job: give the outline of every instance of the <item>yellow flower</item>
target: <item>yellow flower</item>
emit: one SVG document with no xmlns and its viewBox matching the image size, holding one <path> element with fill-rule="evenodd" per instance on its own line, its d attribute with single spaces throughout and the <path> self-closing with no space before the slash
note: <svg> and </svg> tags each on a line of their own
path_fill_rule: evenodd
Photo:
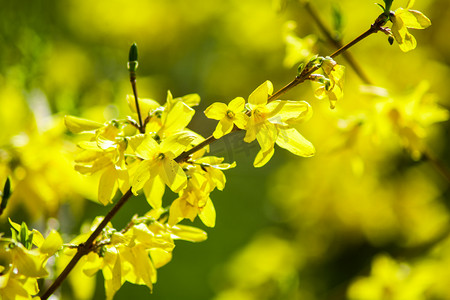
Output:
<svg viewBox="0 0 450 300">
<path fill-rule="evenodd" d="M 390 19 L 393 24 L 391 30 L 392 34 L 399 45 L 400 49 L 405 52 L 412 50 L 416 47 L 417 43 L 413 35 L 408 32 L 408 28 L 417 29 L 425 29 L 431 25 L 431 21 L 424 14 L 419 11 L 409 9 L 414 5 L 414 0 L 410 0 L 407 5 L 406 9 L 402 8 L 397 9 L 390 18 Z"/>
<path fill-rule="evenodd" d="M 313 145 L 308 141 L 295 129 L 296 125 L 305 121 L 311 116 L 312 112 L 310 105 L 304 101 L 275 100 L 268 103 L 268 97 L 273 91 L 273 87 L 271 81 L 267 81 L 261 85 L 249 96 L 248 103 L 251 110 L 251 115 L 246 128 L 246 135 L 243 140 L 249 143 L 256 139 L 261 148 L 254 161 L 254 167 L 260 167 L 266 164 L 274 154 L 274 143 L 280 146 L 299 156 L 313 156 L 315 151 Z"/>
<path fill-rule="evenodd" d="M 183 192 L 180 197 L 174 200 L 170 208 L 170 211 L 168 223 L 171 226 L 173 226 L 185 218 L 189 219 L 193 222 L 197 215 L 206 226 L 211 227 L 215 227 L 216 212 L 208 193 L 201 189 L 193 185 L 189 185 L 187 189 L 183 190 Z"/>
<path fill-rule="evenodd" d="M 200 101 L 200 97 L 196 94 L 191 94 L 176 98 L 173 97 L 170 91 L 168 91 L 166 101 L 166 103 L 162 106 L 157 107 L 153 106 L 149 111 L 148 116 L 149 120 L 146 126 L 146 132 L 156 133 L 158 137 L 162 139 L 174 133 L 184 130 L 191 120 L 195 112 L 192 106 L 198 105 Z"/>
<path fill-rule="evenodd" d="M 112 122 L 97 129 L 95 133 L 95 137 L 90 141 L 81 142 L 78 146 L 84 150 L 79 154 L 75 160 L 75 169 L 82 174 L 92 174 L 102 170 L 98 192 L 98 198 L 99 202 L 105 205 L 110 203 L 119 185 L 123 193 L 129 187 L 128 180 L 128 175 L 124 156 L 127 145 L 122 135 L 122 131 L 116 123 Z M 66 117 L 66 125 L 72 132 L 81 132 L 90 131 L 95 128 L 96 123 L 91 121 L 73 117 Z"/>
<path fill-rule="evenodd" d="M 298 37 L 295 32 L 297 25 L 296 21 L 287 21 L 284 25 L 284 40 L 286 44 L 286 55 L 283 62 L 284 66 L 289 68 L 299 63 L 307 61 L 314 55 L 317 41 L 317 36 L 311 34 L 303 38 Z"/>
<path fill-rule="evenodd" d="M 237 97 L 231 101 L 228 105 L 218 102 L 214 103 L 208 107 L 205 111 L 206 117 L 220 121 L 215 130 L 213 134 L 214 138 L 218 139 L 223 136 L 231 132 L 234 124 L 240 129 L 244 129 L 246 125 L 248 120 L 248 116 L 244 113 L 245 107 L 245 100 L 241 97 Z"/>
<path fill-rule="evenodd" d="M 326 58 L 322 64 L 322 68 L 326 77 L 330 80 L 326 80 L 315 92 L 315 96 L 319 99 L 322 99 L 328 97 L 330 104 L 330 108 L 334 109 L 337 101 L 343 97 L 343 89 L 344 75 L 345 67 L 337 64 L 334 60 L 330 58 Z"/>
<path fill-rule="evenodd" d="M 142 159 L 134 173 L 134 178 L 132 184 L 132 191 L 135 195 L 147 182 L 162 182 L 168 186 L 173 192 L 178 192 L 185 188 L 187 183 L 187 178 L 185 173 L 178 163 L 174 159 L 185 150 L 188 145 L 197 137 L 187 131 L 182 131 L 165 139 L 159 144 L 149 135 L 142 136 L 143 140 L 136 149 L 136 155 Z M 152 208 L 157 208 L 161 207 L 161 198 L 155 199 L 151 197 L 147 198 Z M 164 190 L 164 185 L 158 184 L 159 188 Z"/>
</svg>

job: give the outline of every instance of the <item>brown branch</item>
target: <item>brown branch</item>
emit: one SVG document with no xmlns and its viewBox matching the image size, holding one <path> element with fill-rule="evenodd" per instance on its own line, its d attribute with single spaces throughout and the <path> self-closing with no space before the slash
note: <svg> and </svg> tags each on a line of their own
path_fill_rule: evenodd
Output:
<svg viewBox="0 0 450 300">
<path fill-rule="evenodd" d="M 54 292 L 62 283 L 66 278 L 78 262 L 82 257 L 90 252 L 93 246 L 95 240 L 106 226 L 121 208 L 129 199 L 133 195 L 130 188 L 113 207 L 97 227 L 91 234 L 88 239 L 85 243 L 79 245 L 77 253 L 75 255 L 57 278 L 52 284 L 44 293 L 41 297 L 41 300 L 45 300 L 49 298 Z"/>
</svg>

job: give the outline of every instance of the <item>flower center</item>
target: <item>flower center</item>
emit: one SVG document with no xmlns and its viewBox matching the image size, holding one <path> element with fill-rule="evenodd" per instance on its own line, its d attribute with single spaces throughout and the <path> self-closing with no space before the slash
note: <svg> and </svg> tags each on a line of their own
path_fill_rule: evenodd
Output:
<svg viewBox="0 0 450 300">
<path fill-rule="evenodd" d="M 229 110 L 226 112 L 226 114 L 229 119 L 233 119 L 235 117 L 235 113 L 233 111 Z"/>
</svg>

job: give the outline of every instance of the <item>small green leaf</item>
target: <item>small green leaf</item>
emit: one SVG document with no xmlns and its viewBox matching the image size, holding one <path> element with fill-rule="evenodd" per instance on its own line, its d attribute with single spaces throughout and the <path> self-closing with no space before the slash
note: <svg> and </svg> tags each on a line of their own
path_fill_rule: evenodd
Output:
<svg viewBox="0 0 450 300">
<path fill-rule="evenodd" d="M 11 189 L 10 178 L 8 177 L 5 183 L 1 197 L 0 211 L 0 215 L 2 214 L 6 207 L 9 199 L 11 195 Z"/>
<path fill-rule="evenodd" d="M 375 4 L 378 5 L 381 9 L 384 13 L 385 11 L 385 7 L 382 5 L 378 3 Z"/>
<path fill-rule="evenodd" d="M 21 227 L 19 234 L 19 242 L 21 243 L 28 249 L 27 245 L 28 237 L 28 228 L 25 222 L 22 222 Z"/>
<path fill-rule="evenodd" d="M 385 14 L 387 14 L 388 15 L 391 9 L 391 5 L 392 7 L 393 0 L 383 0 L 385 4 L 385 9 L 384 7 Z"/>
<path fill-rule="evenodd" d="M 302 63 L 298 66 L 297 72 L 297 76 L 300 76 L 303 71 L 305 67 L 305 65 L 306 64 Z"/>
<path fill-rule="evenodd" d="M 33 237 L 34 233 L 31 231 L 26 240 L 24 245 L 27 249 L 31 249 L 33 244 L 32 241 L 33 243 Z"/>
</svg>

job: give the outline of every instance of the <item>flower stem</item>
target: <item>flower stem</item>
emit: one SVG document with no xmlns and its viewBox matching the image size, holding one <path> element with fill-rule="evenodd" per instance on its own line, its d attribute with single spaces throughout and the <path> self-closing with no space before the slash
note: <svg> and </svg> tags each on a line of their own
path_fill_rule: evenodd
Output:
<svg viewBox="0 0 450 300">
<path fill-rule="evenodd" d="M 145 133 L 145 127 L 144 127 L 141 115 L 139 102 L 138 101 L 137 89 L 136 84 L 136 77 L 135 72 L 130 72 L 130 81 L 132 88 L 135 100 L 136 110 L 138 115 L 139 127 L 139 132 L 141 133 Z"/>
<path fill-rule="evenodd" d="M 424 157 L 443 178 L 449 183 L 450 183 L 450 172 L 442 162 L 429 150 L 424 150 L 423 153 Z"/>
<path fill-rule="evenodd" d="M 121 208 L 131 197 L 133 195 L 130 188 L 113 207 L 108 213 L 97 227 L 91 234 L 85 243 L 80 244 L 78 247 L 78 251 L 61 273 L 48 289 L 44 293 L 41 297 L 41 300 L 45 300 L 49 298 L 54 292 L 62 283 L 66 278 L 78 262 L 82 257 L 90 252 L 93 246 L 95 240 L 106 226 Z"/>
</svg>

